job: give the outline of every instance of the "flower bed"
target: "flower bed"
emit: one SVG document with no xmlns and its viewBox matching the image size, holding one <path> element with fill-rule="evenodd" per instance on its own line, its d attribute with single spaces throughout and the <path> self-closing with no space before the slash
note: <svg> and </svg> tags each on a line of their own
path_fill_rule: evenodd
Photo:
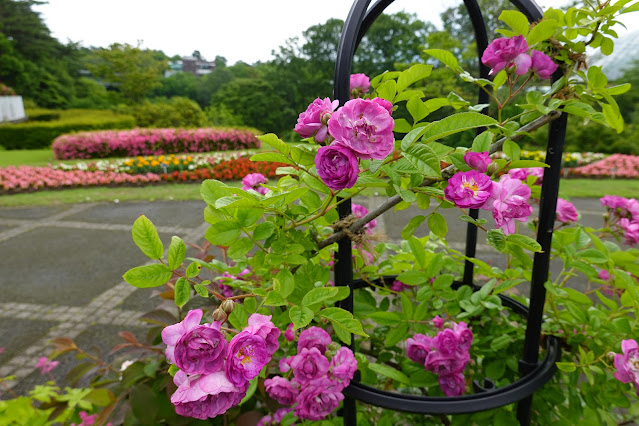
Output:
<svg viewBox="0 0 639 426">
<path fill-rule="evenodd" d="M 585 166 L 576 168 L 571 170 L 570 174 L 574 176 L 587 177 L 602 177 L 635 178 L 639 178 L 639 156 L 620 154 L 614 154 L 606 158 Z"/>
<path fill-rule="evenodd" d="M 54 140 L 52 148 L 57 159 L 81 159 L 157 155 L 177 153 L 236 150 L 252 148 L 258 148 L 260 144 L 253 133 L 247 130 L 200 128 L 200 129 L 139 129 L 134 130 L 89 132 L 62 135 Z"/>
</svg>

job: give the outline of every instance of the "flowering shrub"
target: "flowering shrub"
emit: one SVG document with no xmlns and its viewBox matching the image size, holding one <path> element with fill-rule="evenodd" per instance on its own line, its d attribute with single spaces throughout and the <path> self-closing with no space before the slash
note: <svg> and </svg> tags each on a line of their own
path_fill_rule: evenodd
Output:
<svg viewBox="0 0 639 426">
<path fill-rule="evenodd" d="M 52 148 L 57 159 L 80 159 L 158 155 L 180 153 L 190 153 L 247 149 L 259 147 L 259 142 L 253 133 L 247 130 L 221 129 L 138 129 L 133 130 L 89 132 L 62 135 L 53 142 Z"/>
<path fill-rule="evenodd" d="M 446 65 L 464 80 L 486 89 L 496 109 L 496 118 L 479 113 L 459 96 L 424 100 L 421 91 L 410 86 L 430 76 L 432 65 L 416 64 L 403 71 L 384 74 L 368 81 L 357 75 L 349 100 L 336 110 L 328 99 L 320 113 L 303 112 L 301 118 L 308 144 L 289 145 L 270 133 L 259 138 L 275 151 L 256 154 L 252 160 L 284 163 L 262 194 L 254 189 L 265 187 L 259 176 L 248 176 L 243 190 L 213 179 L 202 182 L 207 245 L 223 249 L 219 259 L 203 253 L 187 259 L 185 242 L 174 235 L 167 250 L 151 220 L 142 215 L 133 223 L 132 239 L 145 255 L 156 262 L 132 268 L 122 278 L 139 288 L 161 288 L 161 296 L 176 303 L 175 313 L 148 313 L 157 326 L 144 345 L 127 335 L 127 346 L 148 352 L 126 369 L 129 386 L 113 386 L 125 405 L 138 406 L 126 420 L 150 423 L 167 422 L 156 413 L 241 424 L 258 410 L 261 423 L 341 424 L 336 416 L 353 381 L 391 393 L 440 397 L 468 395 L 482 383 L 493 382 L 498 389 L 513 386 L 527 371 L 519 369 L 527 322 L 504 299 L 528 305 L 524 287 L 533 277 L 533 257 L 550 256 L 557 271 L 542 281 L 546 295 L 540 350 L 552 356 L 543 343 L 561 341 L 561 358 L 555 365 L 559 371 L 534 395 L 533 420 L 539 424 L 629 424 L 636 419 L 637 345 L 627 338 L 637 333 L 639 254 L 620 240 L 636 245 L 639 225 L 635 217 L 636 200 L 608 198 L 601 201 L 609 210 L 602 230 L 579 225 L 577 211 L 567 200 L 557 204 L 556 223 L 540 225 L 530 218 L 534 201 L 539 195 L 539 169 L 547 164 L 523 159 L 517 141 L 531 131 L 571 113 L 618 129 L 624 125 L 613 97 L 624 89 L 607 87 L 607 79 L 596 66 L 584 71 L 579 59 L 588 42 L 577 35 L 587 33 L 602 47 L 614 36 L 608 24 L 625 4 L 551 11 L 531 28 L 521 13 L 507 10 L 500 18 L 511 28 L 499 31 L 508 37 L 492 42 L 482 59 L 492 70 L 493 80 L 476 79 L 462 69 L 451 53 L 431 48 L 425 52 Z M 357 424 L 518 424 L 512 405 L 474 414 L 436 417 L 397 413 L 360 403 Z M 449 227 L 440 208 L 458 209 L 462 221 L 476 226 L 485 242 L 505 257 L 502 267 L 464 256 L 446 241 Z M 397 245 L 375 234 L 374 218 L 393 208 L 402 209 L 415 204 L 422 211 L 405 225 Z M 371 210 L 347 203 L 367 187 L 383 188 L 389 198 Z M 469 129 L 479 130 L 470 150 L 458 150 L 440 142 Z M 403 101 L 414 122 L 398 129 L 392 116 L 395 106 Z M 562 72 L 549 90 L 538 91 L 528 85 L 533 78 L 546 79 L 559 66 Z M 504 117 L 505 107 L 524 89 L 527 94 L 522 114 Z M 433 105 L 469 108 L 438 120 L 427 121 Z M 525 234 L 525 229 L 553 238 L 553 247 L 545 247 Z M 460 282 L 466 260 L 474 267 L 475 283 Z M 141 391 L 157 410 L 140 410 L 134 393 Z M 492 221 L 472 218 L 470 208 L 482 208 L 492 213 Z M 185 308 L 194 296 L 203 310 Z M 506 157 L 489 161 L 489 155 L 501 149 Z M 357 285 L 345 285 L 351 268 Z M 428 234 L 418 231 L 422 222 L 428 224 Z M 336 286 L 330 278 L 333 265 L 336 269 Z M 404 137 L 394 142 L 393 129 Z M 337 246 L 346 237 L 354 244 Z M 549 172 L 540 181 L 549 184 Z"/>
<path fill-rule="evenodd" d="M 574 176 L 587 177 L 598 177 L 607 178 L 614 177 L 635 179 L 639 177 L 639 156 L 619 154 L 614 154 L 602 160 L 580 167 L 571 170 L 570 174 Z"/>
</svg>

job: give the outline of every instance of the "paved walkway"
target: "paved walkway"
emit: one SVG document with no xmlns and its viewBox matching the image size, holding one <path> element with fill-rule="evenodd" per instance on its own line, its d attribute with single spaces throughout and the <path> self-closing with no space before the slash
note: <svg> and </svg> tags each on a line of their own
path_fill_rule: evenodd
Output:
<svg viewBox="0 0 639 426">
<path fill-rule="evenodd" d="M 144 313 L 155 308 L 159 299 L 152 299 L 153 289 L 137 289 L 124 282 L 121 277 L 124 271 L 149 261 L 132 242 L 130 230 L 134 221 L 142 212 L 154 222 L 166 249 L 173 234 L 189 242 L 201 242 L 208 225 L 202 220 L 203 202 L 101 203 L 50 207 L 0 208 L 0 346 L 5 348 L 0 357 L 0 377 L 15 375 L 17 379 L 7 384 L 21 394 L 43 380 L 34 368 L 38 357 L 48 355 L 52 349 L 48 343 L 53 337 L 72 337 L 82 347 L 97 345 L 109 361 L 115 357 L 107 352 L 121 341 L 117 333 L 125 329 L 144 336 L 145 330 L 138 318 Z M 414 208 L 384 215 L 378 221 L 378 229 L 393 241 L 397 241 L 403 227 L 414 215 L 424 213 Z M 582 223 L 591 226 L 600 226 L 603 211 L 597 199 L 574 200 L 582 216 Z M 453 248 L 463 250 L 466 225 L 460 222 L 460 226 L 450 226 L 449 239 Z M 478 249 L 481 259 L 500 264 L 501 260 L 498 254 L 488 246 L 480 243 Z M 77 361 L 69 354 L 59 358 L 61 364 L 55 371 L 57 377 L 63 377 Z M 380 197 L 371 197 L 360 202 L 370 208 L 382 202 Z M 442 212 L 451 219 L 459 215 L 457 210 L 451 209 Z M 417 235 L 423 235 L 429 231 L 424 223 L 417 231 Z"/>
</svg>

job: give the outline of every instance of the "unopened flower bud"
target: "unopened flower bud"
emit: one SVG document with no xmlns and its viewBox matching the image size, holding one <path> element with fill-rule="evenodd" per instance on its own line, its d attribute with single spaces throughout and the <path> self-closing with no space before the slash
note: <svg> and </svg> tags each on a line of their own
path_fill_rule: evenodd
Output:
<svg viewBox="0 0 639 426">
<path fill-rule="evenodd" d="M 604 213 L 603 215 L 603 219 L 605 223 L 607 223 L 610 217 L 611 216 L 607 213 Z"/>
<path fill-rule="evenodd" d="M 324 355 L 328 358 L 330 359 L 331 358 L 336 354 L 336 351 L 332 350 L 327 350 Z"/>
<path fill-rule="evenodd" d="M 235 307 L 235 303 L 234 301 L 230 299 L 226 299 L 221 303 L 220 308 L 221 310 L 227 314 L 228 314 L 232 313 Z"/>
<path fill-rule="evenodd" d="M 333 342 L 332 342 L 326 346 L 328 350 L 336 352 L 339 348 L 340 347 L 337 343 Z"/>
<path fill-rule="evenodd" d="M 498 172 L 499 168 L 499 165 L 495 162 L 491 162 L 487 167 L 486 174 L 489 176 L 491 176 Z"/>
<path fill-rule="evenodd" d="M 609 362 L 614 362 L 614 359 L 616 355 L 616 353 L 611 351 L 612 352 L 608 352 L 607 355 Z"/>
<path fill-rule="evenodd" d="M 212 316 L 215 322 L 216 321 L 223 322 L 226 320 L 227 316 L 227 315 L 224 311 L 219 308 L 213 312 Z"/>
<path fill-rule="evenodd" d="M 359 98 L 359 91 L 358 89 L 355 89 L 351 90 L 351 99 Z"/>
<path fill-rule="evenodd" d="M 329 111 L 327 111 L 322 114 L 320 121 L 322 125 L 327 126 L 328 124 L 328 122 L 331 116 L 331 112 Z"/>
</svg>

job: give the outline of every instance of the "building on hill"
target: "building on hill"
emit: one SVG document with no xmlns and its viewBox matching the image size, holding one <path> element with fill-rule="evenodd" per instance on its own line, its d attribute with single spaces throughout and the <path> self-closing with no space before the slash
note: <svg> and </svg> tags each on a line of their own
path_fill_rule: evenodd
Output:
<svg viewBox="0 0 639 426">
<path fill-rule="evenodd" d="M 215 67 L 215 62 L 209 61 L 191 56 L 187 56 L 178 61 L 169 61 L 169 70 L 165 71 L 165 77 L 168 77 L 178 72 L 188 72 L 197 76 L 201 76 L 211 73 Z"/>
</svg>

